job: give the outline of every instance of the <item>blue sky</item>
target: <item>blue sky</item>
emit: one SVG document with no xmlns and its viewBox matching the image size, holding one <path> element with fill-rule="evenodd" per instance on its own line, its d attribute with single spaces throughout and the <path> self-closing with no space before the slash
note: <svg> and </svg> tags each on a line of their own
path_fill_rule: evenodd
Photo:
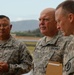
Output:
<svg viewBox="0 0 74 75">
<path fill-rule="evenodd" d="M 1 0 L 0 3 L 0 14 L 3 14 L 9 16 L 9 19 L 10 17 L 11 21 L 14 21 L 26 19 L 38 19 L 39 17 L 40 12 L 44 9 L 50 7 L 56 8 L 57 5 L 63 1 L 66 1 L 64 0 Z"/>
</svg>

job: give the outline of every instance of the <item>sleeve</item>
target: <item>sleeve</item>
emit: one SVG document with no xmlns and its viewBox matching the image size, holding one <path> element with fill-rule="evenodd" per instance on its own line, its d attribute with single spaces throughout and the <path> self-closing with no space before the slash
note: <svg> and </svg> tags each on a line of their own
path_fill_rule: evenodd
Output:
<svg viewBox="0 0 74 75">
<path fill-rule="evenodd" d="M 74 50 L 73 49 L 71 50 L 70 51 L 67 56 L 66 59 L 67 61 L 65 65 L 66 74 L 69 75 L 74 75 Z"/>
<path fill-rule="evenodd" d="M 27 49 L 26 46 L 22 45 L 21 45 L 18 52 L 18 59 L 19 63 L 15 64 L 17 63 L 13 64 L 9 64 L 9 73 L 11 74 L 13 74 L 16 75 L 14 74 L 18 75 L 29 72 L 32 68 L 33 66 L 32 62 L 33 60 L 31 55 Z"/>
</svg>

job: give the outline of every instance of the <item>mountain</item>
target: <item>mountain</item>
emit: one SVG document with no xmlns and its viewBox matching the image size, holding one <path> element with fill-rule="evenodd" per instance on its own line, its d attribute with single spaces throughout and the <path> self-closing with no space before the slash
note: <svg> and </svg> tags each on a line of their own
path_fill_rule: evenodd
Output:
<svg viewBox="0 0 74 75">
<path fill-rule="evenodd" d="M 38 24 L 38 20 L 23 20 L 21 21 L 17 21 L 11 22 L 12 26 L 12 32 L 17 31 L 25 31 L 37 29 L 39 25 Z"/>
</svg>

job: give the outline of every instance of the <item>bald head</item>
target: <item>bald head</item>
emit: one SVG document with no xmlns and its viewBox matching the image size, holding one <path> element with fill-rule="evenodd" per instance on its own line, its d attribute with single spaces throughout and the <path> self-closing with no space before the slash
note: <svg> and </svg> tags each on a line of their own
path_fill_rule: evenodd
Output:
<svg viewBox="0 0 74 75">
<path fill-rule="evenodd" d="M 44 13 L 55 12 L 55 9 L 53 8 L 48 8 L 44 9 L 41 13 Z"/>
<path fill-rule="evenodd" d="M 55 19 L 55 9 L 53 8 L 47 8 L 43 10 L 40 14 L 39 21 L 39 25 L 41 33 L 47 36 L 51 36 L 50 37 L 54 36 L 57 32 L 58 30 L 57 29 L 57 25 Z"/>
<path fill-rule="evenodd" d="M 43 10 L 40 14 L 40 15 L 45 14 L 46 14 L 53 18 L 54 20 L 55 18 L 55 9 L 53 8 L 47 8 Z"/>
</svg>

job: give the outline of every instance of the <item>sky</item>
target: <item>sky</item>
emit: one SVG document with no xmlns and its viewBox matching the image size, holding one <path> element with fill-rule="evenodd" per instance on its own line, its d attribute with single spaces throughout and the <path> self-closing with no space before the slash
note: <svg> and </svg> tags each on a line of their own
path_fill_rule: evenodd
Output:
<svg viewBox="0 0 74 75">
<path fill-rule="evenodd" d="M 58 4 L 66 0 L 1 0 L 0 3 L 0 13 L 1 15 L 5 15 L 9 17 L 11 21 L 15 21 L 22 20 L 34 19 L 38 20 L 40 12 L 44 9 L 49 7 L 54 8 L 56 8 Z"/>
</svg>

